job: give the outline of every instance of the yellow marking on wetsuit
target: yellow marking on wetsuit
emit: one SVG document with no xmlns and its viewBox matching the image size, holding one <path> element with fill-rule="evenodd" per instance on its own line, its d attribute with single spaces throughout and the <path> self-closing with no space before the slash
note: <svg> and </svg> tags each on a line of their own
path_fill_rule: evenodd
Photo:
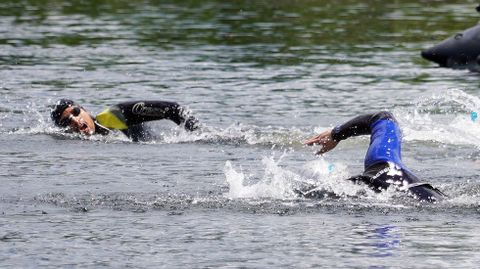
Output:
<svg viewBox="0 0 480 269">
<path fill-rule="evenodd" d="M 107 109 L 100 113 L 96 116 L 96 120 L 102 125 L 108 128 L 121 130 L 128 129 L 128 127 L 125 123 L 125 122 L 118 118 L 110 109 Z"/>
</svg>

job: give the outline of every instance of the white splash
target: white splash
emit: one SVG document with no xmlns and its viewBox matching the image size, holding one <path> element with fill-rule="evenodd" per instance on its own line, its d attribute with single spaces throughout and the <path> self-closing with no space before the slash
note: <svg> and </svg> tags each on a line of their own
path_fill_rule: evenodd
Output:
<svg viewBox="0 0 480 269">
<path fill-rule="evenodd" d="M 226 162 L 224 170 L 227 182 L 229 185 L 229 191 L 226 196 L 229 198 L 259 198 L 264 197 L 280 199 L 290 198 L 294 198 L 295 194 L 293 191 L 293 182 L 300 180 L 298 175 L 282 168 L 276 163 L 272 157 L 268 158 L 264 157 L 261 162 L 265 167 L 265 173 L 262 179 L 258 182 L 248 186 L 246 182 L 251 180 L 251 178 L 247 176 L 242 172 L 236 172 L 230 161 Z"/>
<path fill-rule="evenodd" d="M 265 157 L 261 160 L 264 167 L 264 173 L 260 176 L 248 176 L 243 172 L 237 172 L 230 161 L 226 162 L 224 170 L 226 180 L 229 186 L 229 191 L 224 195 L 230 199 L 241 198 L 263 198 L 286 199 L 298 198 L 295 188 L 307 187 L 336 194 L 339 196 L 357 196 L 359 192 L 372 194 L 373 193 L 364 186 L 354 184 L 346 179 L 350 176 L 345 165 L 341 163 L 330 163 L 322 158 L 314 161 L 308 162 L 301 168 L 299 172 L 294 172 L 280 165 L 282 157 L 276 162 L 273 157 Z"/>
</svg>

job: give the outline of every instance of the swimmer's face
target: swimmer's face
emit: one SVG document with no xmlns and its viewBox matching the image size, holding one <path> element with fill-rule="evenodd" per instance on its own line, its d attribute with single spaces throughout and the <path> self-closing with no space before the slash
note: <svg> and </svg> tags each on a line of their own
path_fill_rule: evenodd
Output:
<svg viewBox="0 0 480 269">
<path fill-rule="evenodd" d="M 76 106 L 71 106 L 65 109 L 62 114 L 60 120 L 61 126 L 68 127 L 73 131 L 86 135 L 92 135 L 95 130 L 95 125 L 93 119 L 82 107 L 74 105 Z"/>
</svg>

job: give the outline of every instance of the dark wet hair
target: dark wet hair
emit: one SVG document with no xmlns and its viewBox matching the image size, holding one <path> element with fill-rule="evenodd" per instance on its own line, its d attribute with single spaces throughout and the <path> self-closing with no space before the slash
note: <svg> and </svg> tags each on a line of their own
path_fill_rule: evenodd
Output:
<svg viewBox="0 0 480 269">
<path fill-rule="evenodd" d="M 71 106 L 77 105 L 75 102 L 69 99 L 59 99 L 53 107 L 51 111 L 51 118 L 55 124 L 55 125 L 60 126 L 61 126 L 61 116 L 65 109 Z"/>
</svg>

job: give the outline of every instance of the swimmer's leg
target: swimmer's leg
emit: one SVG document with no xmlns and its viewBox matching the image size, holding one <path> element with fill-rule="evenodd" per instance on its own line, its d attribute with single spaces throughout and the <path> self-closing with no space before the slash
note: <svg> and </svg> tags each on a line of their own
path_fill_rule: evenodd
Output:
<svg viewBox="0 0 480 269">
<path fill-rule="evenodd" d="M 445 199 L 446 196 L 439 190 L 427 183 L 421 185 L 412 187 L 408 190 L 415 198 L 421 201 L 432 202 L 437 202 Z"/>
</svg>

